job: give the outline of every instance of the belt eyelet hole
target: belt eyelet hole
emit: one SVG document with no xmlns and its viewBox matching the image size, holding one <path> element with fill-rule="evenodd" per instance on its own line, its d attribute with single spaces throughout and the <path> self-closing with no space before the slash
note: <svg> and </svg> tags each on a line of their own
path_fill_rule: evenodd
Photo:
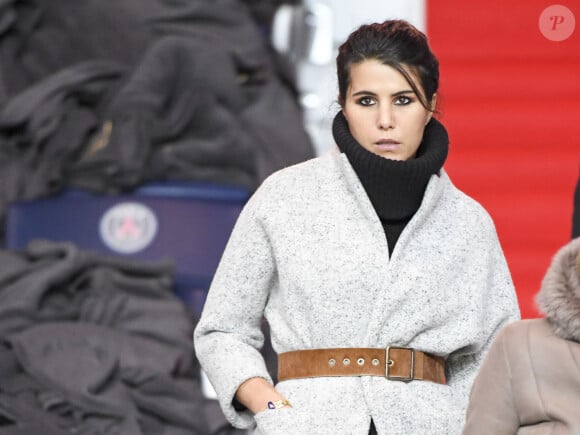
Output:
<svg viewBox="0 0 580 435">
<path fill-rule="evenodd" d="M 348 366 L 350 363 L 350 359 L 348 358 L 344 358 L 343 361 L 343 365 Z"/>
<path fill-rule="evenodd" d="M 381 363 L 380 362 L 378 358 L 377 360 L 376 358 L 372 360 L 372 365 L 377 366 Z"/>
<path fill-rule="evenodd" d="M 365 363 L 365 362 L 364 358 L 360 358 L 357 360 L 357 364 L 360 366 L 364 365 Z"/>
<path fill-rule="evenodd" d="M 392 360 L 388 360 L 387 364 L 390 368 L 391 367 L 396 363 Z"/>
<path fill-rule="evenodd" d="M 328 360 L 328 364 L 330 367 L 334 367 L 336 363 L 335 359 L 333 358 L 332 358 Z"/>
</svg>

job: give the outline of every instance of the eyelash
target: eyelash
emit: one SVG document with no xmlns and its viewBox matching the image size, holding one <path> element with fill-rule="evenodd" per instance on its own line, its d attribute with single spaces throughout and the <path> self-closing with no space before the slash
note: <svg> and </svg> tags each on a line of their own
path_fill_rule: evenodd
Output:
<svg viewBox="0 0 580 435">
<path fill-rule="evenodd" d="M 372 101 L 374 101 L 371 97 L 366 96 L 359 98 L 357 101 L 358 104 L 362 106 L 370 106 L 373 105 L 369 103 Z"/>
<path fill-rule="evenodd" d="M 400 102 L 399 104 L 395 103 L 397 105 L 407 105 L 413 102 L 414 100 L 411 98 L 407 96 L 399 96 L 395 101 L 405 100 L 405 102 Z"/>
<path fill-rule="evenodd" d="M 394 101 L 394 105 L 404 106 L 409 104 L 413 102 L 414 100 L 413 98 L 406 96 L 398 96 Z M 367 107 L 373 105 L 375 100 L 371 97 L 367 96 L 363 96 L 357 100 L 357 104 Z"/>
</svg>

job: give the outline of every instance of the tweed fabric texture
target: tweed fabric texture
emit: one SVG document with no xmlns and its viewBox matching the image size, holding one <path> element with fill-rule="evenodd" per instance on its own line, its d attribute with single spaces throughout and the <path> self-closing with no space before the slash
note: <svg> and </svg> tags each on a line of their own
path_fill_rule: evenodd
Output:
<svg viewBox="0 0 580 435">
<path fill-rule="evenodd" d="M 461 432 L 470 386 L 491 340 L 503 325 L 520 317 L 512 281 L 490 216 L 478 203 L 455 188 L 444 170 L 430 178 L 422 204 L 402 233 L 390 257 L 379 218 L 345 154 L 333 153 L 284 169 L 270 176 L 251 198 L 238 219 L 213 280 L 203 312 L 194 335 L 197 356 L 214 387 L 227 419 L 240 429 L 257 426 L 255 434 L 367 434 L 372 416 L 379 434 L 453 434 Z M 264 341 L 260 326 L 264 314 L 270 324 L 272 344 L 277 352 L 316 348 L 409 346 L 447 358 L 447 386 L 421 381 L 403 383 L 376 377 L 317 378 L 282 381 L 276 387 L 295 407 L 264 411 L 253 416 L 249 411 L 238 411 L 231 405 L 235 392 L 246 379 L 258 376 L 271 381 L 259 351 Z"/>
</svg>

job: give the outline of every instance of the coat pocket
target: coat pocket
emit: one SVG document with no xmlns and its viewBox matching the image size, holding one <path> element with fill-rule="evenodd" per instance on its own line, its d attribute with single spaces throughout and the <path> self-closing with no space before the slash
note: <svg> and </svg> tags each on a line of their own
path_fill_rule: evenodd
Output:
<svg viewBox="0 0 580 435">
<path fill-rule="evenodd" d="M 303 415 L 297 408 L 284 408 L 273 410 L 268 409 L 255 414 L 254 418 L 257 425 L 254 435 L 284 435 L 303 434 L 308 433 L 308 416 Z"/>
</svg>

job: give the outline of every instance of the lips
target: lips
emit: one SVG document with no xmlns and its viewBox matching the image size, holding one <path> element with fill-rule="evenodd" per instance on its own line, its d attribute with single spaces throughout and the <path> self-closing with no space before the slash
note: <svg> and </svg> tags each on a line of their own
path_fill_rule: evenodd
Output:
<svg viewBox="0 0 580 435">
<path fill-rule="evenodd" d="M 401 144 L 395 140 L 391 139 L 380 139 L 374 143 L 375 152 L 382 154 L 385 153 L 394 153 L 398 151 Z"/>
<path fill-rule="evenodd" d="M 375 141 L 375 145 L 399 145 L 400 143 L 392 139 L 381 139 L 376 142 Z"/>
</svg>

